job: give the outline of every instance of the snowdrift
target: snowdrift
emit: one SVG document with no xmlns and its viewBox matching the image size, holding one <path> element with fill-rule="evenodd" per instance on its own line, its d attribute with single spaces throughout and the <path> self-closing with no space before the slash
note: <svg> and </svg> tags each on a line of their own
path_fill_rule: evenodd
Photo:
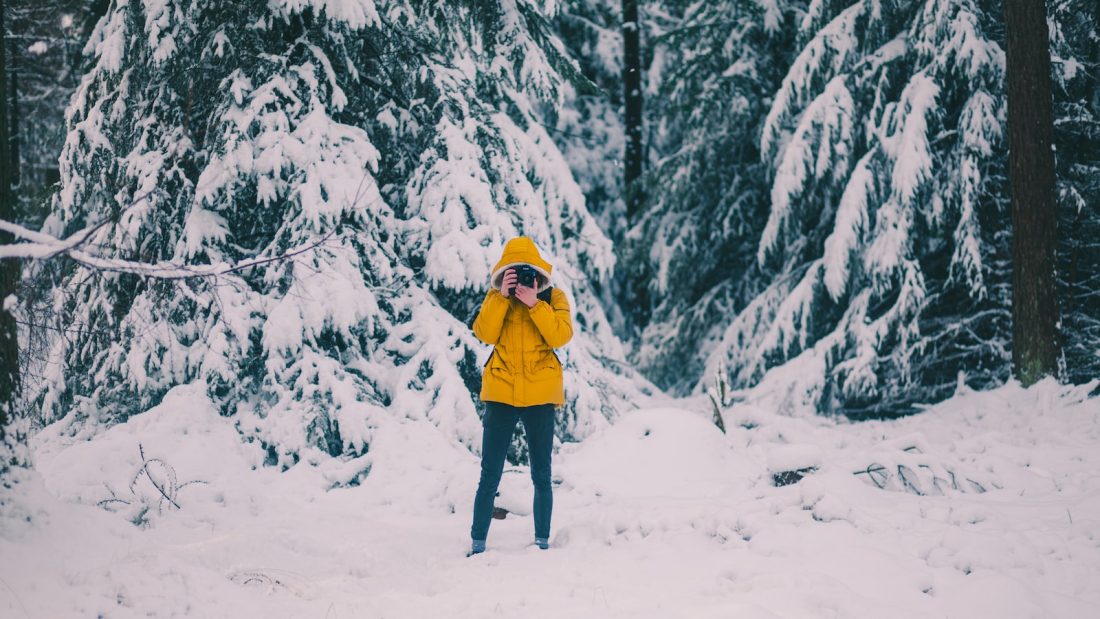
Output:
<svg viewBox="0 0 1100 619">
<path fill-rule="evenodd" d="M 499 501 L 520 507 L 503 520 L 493 520 L 486 554 L 465 558 L 478 458 L 425 419 L 395 419 L 379 427 L 375 450 L 350 460 L 309 452 L 285 474 L 264 465 L 259 445 L 242 441 L 230 418 L 220 417 L 200 384 L 177 387 L 160 406 L 84 441 L 47 428 L 33 439 L 35 470 L 16 472 L 0 503 L 0 615 L 7 617 L 511 616 L 640 617 L 1096 617 L 1100 604 L 1100 401 L 1048 381 L 1026 391 L 1015 385 L 961 396 L 902 420 L 851 424 L 818 417 L 788 417 L 760 408 L 735 406 L 725 411 L 727 435 L 712 426 L 702 400 L 680 400 L 678 406 L 632 411 L 580 443 L 559 445 L 554 459 L 555 510 L 550 552 L 533 548 L 526 468 L 514 466 Z M 803 470 L 797 483 L 776 486 L 775 472 Z M 877 463 L 893 483 L 879 483 L 865 471 Z M 898 481 L 898 470 L 912 471 L 910 486 Z"/>
</svg>

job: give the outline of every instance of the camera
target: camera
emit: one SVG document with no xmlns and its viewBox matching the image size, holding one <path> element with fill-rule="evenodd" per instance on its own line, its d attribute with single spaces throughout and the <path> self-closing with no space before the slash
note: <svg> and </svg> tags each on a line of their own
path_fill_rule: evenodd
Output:
<svg viewBox="0 0 1100 619">
<path fill-rule="evenodd" d="M 538 273 L 531 265 L 521 264 L 516 267 L 515 269 L 517 277 L 517 284 L 525 286 L 525 287 L 534 288 Z M 515 286 L 508 291 L 510 296 L 515 296 Z"/>
</svg>

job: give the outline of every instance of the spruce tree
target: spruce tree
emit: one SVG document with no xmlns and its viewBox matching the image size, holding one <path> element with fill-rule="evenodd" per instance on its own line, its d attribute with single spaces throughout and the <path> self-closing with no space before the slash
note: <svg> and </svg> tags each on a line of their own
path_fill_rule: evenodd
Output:
<svg viewBox="0 0 1100 619">
<path fill-rule="evenodd" d="M 645 178 L 647 205 L 619 246 L 620 268 L 630 287 L 624 301 L 639 331 L 634 360 L 661 386 L 683 393 L 700 379 L 707 353 L 732 318 L 760 288 L 760 274 L 754 250 L 767 212 L 766 170 L 756 143 L 767 111 L 767 101 L 779 86 L 793 42 L 790 34 L 796 14 L 754 1 L 733 0 L 718 2 L 664 2 L 652 11 L 664 19 L 649 26 L 653 41 L 649 121 L 655 128 L 652 143 L 654 159 Z"/>
<path fill-rule="evenodd" d="M 4 473 L 13 462 L 14 455 L 8 445 L 12 438 L 9 434 L 8 426 L 14 419 L 20 384 L 18 338 L 14 312 L 16 286 L 18 278 L 18 263 L 15 259 L 0 260 L 0 476 Z M 16 219 L 15 197 L 12 192 L 11 143 L 11 134 L 8 123 L 9 113 L 7 104 L 10 99 L 9 68 L 7 62 L 6 1 L 0 0 L 0 220 L 12 221 Z M 10 233 L 0 230 L 0 244 L 10 243 L 13 239 Z"/>
<path fill-rule="evenodd" d="M 1056 253 L 1059 287 L 1057 292 L 1060 312 L 1059 338 L 1062 346 L 1061 378 L 1074 383 L 1087 383 L 1100 374 L 1100 247 L 1100 5 L 1080 0 L 1060 0 L 1048 4 L 1052 62 L 1054 130 L 1053 134 L 1057 184 L 1058 236 Z"/>
<path fill-rule="evenodd" d="M 567 0 L 553 22 L 559 38 L 570 55 L 575 58 L 584 80 L 562 82 L 562 104 L 553 116 L 552 135 L 584 195 L 587 209 L 593 214 L 602 229 L 618 248 L 627 226 L 626 204 L 623 196 L 625 139 L 623 120 L 623 49 L 620 0 Z M 628 270 L 620 267 L 607 284 L 592 279 L 591 285 L 616 332 L 622 334 L 627 333 L 625 317 L 618 299 L 631 284 L 621 275 Z"/>
<path fill-rule="evenodd" d="M 623 181 L 622 160 L 624 149 L 622 67 L 621 3 L 617 0 L 567 0 L 554 21 L 555 29 L 565 48 L 576 61 L 585 81 L 579 83 L 562 82 L 563 104 L 554 117 L 555 121 L 552 133 L 585 196 L 587 207 L 610 238 L 617 241 L 625 227 L 625 206 L 622 196 Z"/>
<path fill-rule="evenodd" d="M 1055 276 L 1055 248 L 1056 244 L 1055 169 L 1052 145 L 1053 124 L 1050 47 L 1044 0 L 1022 0 L 1004 3 L 1009 152 L 1013 235 L 1013 370 L 1023 384 L 1030 385 L 1043 377 L 1056 374 L 1059 354 L 1057 331 L 1058 316 L 1057 287 Z"/>
<path fill-rule="evenodd" d="M 1011 243 L 1007 173 L 1002 5 L 994 2 L 950 0 L 915 2 L 646 2 L 647 121 L 653 158 L 646 176 L 647 207 L 634 227 L 615 233 L 623 333 L 633 333 L 633 360 L 659 385 L 680 392 L 704 390 L 719 368 L 728 368 L 733 386 L 754 389 L 746 397 L 775 398 L 777 406 L 807 407 L 859 417 L 893 415 L 914 410 L 913 403 L 942 400 L 962 385 L 992 387 L 1008 377 L 1011 363 Z M 1100 338 L 1095 273 L 1097 135 L 1098 116 L 1096 6 L 1077 0 L 1060 0 L 1051 9 L 1060 238 L 1058 251 L 1066 374 L 1078 382 L 1095 376 Z M 565 41 L 593 80 L 604 85 L 600 66 L 619 66 L 599 53 L 599 34 L 617 29 L 611 2 L 574 0 L 567 9 L 582 26 L 560 27 Z M 590 178 L 610 142 L 559 136 L 579 178 Z M 579 97 L 567 103 L 571 133 L 603 125 Z M 622 101 L 608 97 L 608 106 L 622 114 Z"/>
<path fill-rule="evenodd" d="M 367 453 L 376 428 L 394 418 L 427 419 L 452 438 L 475 449 L 481 435 L 475 400 L 484 351 L 465 324 L 485 294 L 490 269 L 508 238 L 521 233 L 534 238 L 555 267 L 555 282 L 571 299 L 578 333 L 566 356 L 568 402 L 557 430 L 564 441 L 589 434 L 646 386 L 644 381 L 613 363 L 622 354 L 592 289 L 611 275 L 614 256 L 542 122 L 561 99 L 561 84 L 578 71 L 562 50 L 541 7 L 531 2 L 375 3 L 368 0 L 227 5 L 211 0 L 144 5 L 116 1 L 92 37 L 95 65 L 74 96 L 62 166 L 63 186 L 48 226 L 58 234 L 107 220 L 92 241 L 102 251 L 133 259 L 234 265 L 246 260 L 271 260 L 219 279 L 166 282 L 73 268 L 59 281 L 55 295 L 70 324 L 93 326 L 70 341 L 58 340 L 53 356 L 64 361 L 39 391 L 39 402 L 79 433 L 141 413 L 175 385 L 199 379 L 242 432 L 267 446 L 271 463 L 289 466 L 309 450 L 355 456 Z"/>
<path fill-rule="evenodd" d="M 642 187 L 639 183 L 643 172 L 644 152 L 643 134 L 644 130 L 641 41 L 642 37 L 642 23 L 639 17 L 639 0 L 622 0 L 623 75 L 624 129 L 626 140 L 624 154 L 624 186 L 628 222 L 633 222 L 639 214 L 644 202 Z"/>
<path fill-rule="evenodd" d="M 799 19 L 798 52 L 772 102 L 759 137 L 762 159 L 770 171 L 770 211 L 756 250 L 759 264 L 767 273 L 767 285 L 727 328 L 706 367 L 730 367 L 736 386 L 756 385 L 783 407 L 802 406 L 859 417 L 906 413 L 909 403 L 941 400 L 961 382 L 980 388 L 1003 380 L 1007 366 L 1007 249 L 1003 226 L 1006 217 L 1003 159 L 1003 52 L 991 34 L 999 23 L 992 6 L 972 0 L 928 0 L 921 2 L 811 2 Z"/>
</svg>

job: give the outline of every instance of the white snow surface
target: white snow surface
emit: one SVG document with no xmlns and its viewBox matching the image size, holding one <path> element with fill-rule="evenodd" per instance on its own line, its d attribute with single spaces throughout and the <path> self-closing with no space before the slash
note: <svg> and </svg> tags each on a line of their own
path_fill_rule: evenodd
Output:
<svg viewBox="0 0 1100 619">
<path fill-rule="evenodd" d="M 762 408 L 735 404 L 724 413 L 728 435 L 717 431 L 701 398 L 626 413 L 582 442 L 559 445 L 554 457 L 555 501 L 550 551 L 533 548 L 526 468 L 508 466 L 498 505 L 515 505 L 518 513 L 492 523 L 486 553 L 465 559 L 479 459 L 425 419 L 394 419 L 378 428 L 369 454 L 349 462 L 309 453 L 285 474 L 264 465 L 260 447 L 243 442 L 231 419 L 219 416 L 199 383 L 174 388 L 159 406 L 84 441 L 47 428 L 32 438 L 34 469 L 14 469 L 0 497 L 0 614 L 4 618 L 130 617 L 999 617 L 1100 617 L 1100 400 L 1048 381 L 1026 390 L 1014 384 L 983 393 L 969 392 L 902 420 L 851 424 L 825 418 L 783 416 Z M 775 488 L 771 474 L 784 467 L 817 468 L 796 484 Z M 893 474 L 878 488 L 864 471 L 874 463 Z M 332 488 L 370 466 L 360 486 Z M 917 495 L 898 481 L 898 470 L 926 494 Z M 162 500 L 152 477 L 180 507 Z M 143 452 L 150 475 L 139 474 Z"/>
</svg>

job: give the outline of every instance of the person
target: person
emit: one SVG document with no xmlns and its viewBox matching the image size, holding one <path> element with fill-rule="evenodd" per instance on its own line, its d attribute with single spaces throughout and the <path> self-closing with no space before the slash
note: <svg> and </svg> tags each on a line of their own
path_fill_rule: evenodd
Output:
<svg viewBox="0 0 1100 619">
<path fill-rule="evenodd" d="M 533 508 L 536 546 L 545 550 L 549 545 L 552 506 L 551 459 L 556 409 L 565 403 L 561 362 L 553 350 L 566 344 L 572 337 L 571 309 L 563 291 L 550 285 L 552 266 L 541 257 L 534 242 L 526 237 L 516 237 L 508 241 L 499 260 L 492 270 L 489 289 L 473 323 L 473 330 L 479 341 L 495 346 L 483 368 L 480 398 L 484 404 L 481 474 L 474 502 L 471 532 L 472 545 L 467 557 L 484 551 L 496 493 L 517 421 L 522 422 L 529 449 L 530 471 L 534 489 Z M 518 277 L 521 272 L 531 273 L 526 267 L 534 269 L 534 286 L 523 285 Z"/>
</svg>

